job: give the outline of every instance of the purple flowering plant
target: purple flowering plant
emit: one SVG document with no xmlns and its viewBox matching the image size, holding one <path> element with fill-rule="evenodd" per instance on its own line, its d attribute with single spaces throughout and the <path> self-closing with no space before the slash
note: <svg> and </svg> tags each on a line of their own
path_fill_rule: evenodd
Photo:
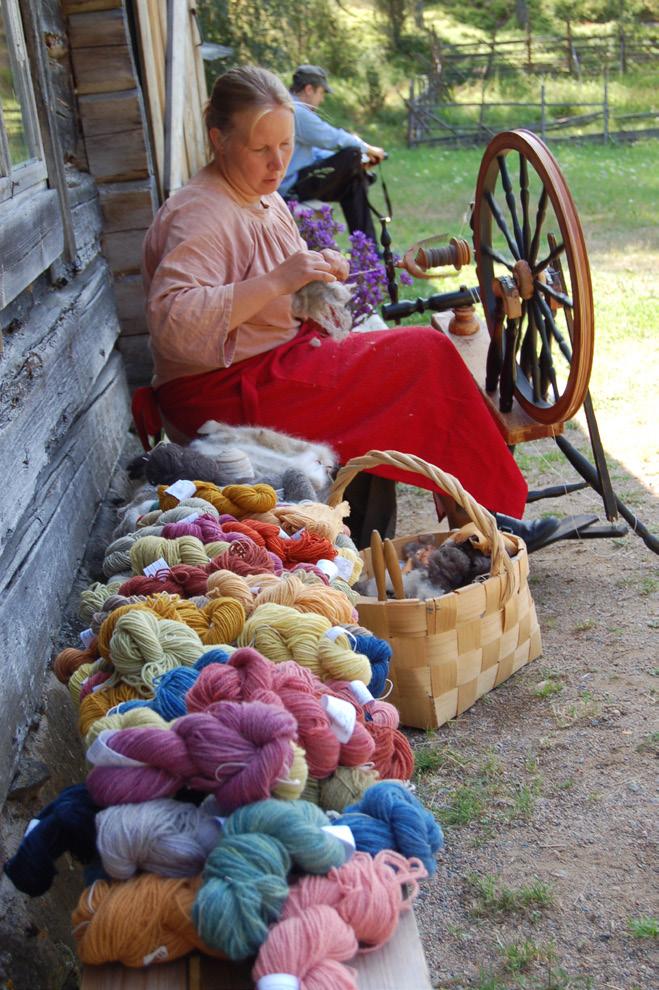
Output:
<svg viewBox="0 0 659 990">
<path fill-rule="evenodd" d="M 360 230 L 349 235 L 350 248 L 347 256 L 350 268 L 349 282 L 355 286 L 351 304 L 355 326 L 374 312 L 387 291 L 387 280 L 385 268 L 374 241 Z M 335 235 L 345 230 L 345 225 L 335 220 L 331 206 L 325 203 L 317 209 L 302 206 L 298 201 L 292 200 L 287 203 L 302 237 L 310 250 L 319 251 L 326 249 L 340 251 Z M 410 286 L 414 282 L 405 270 L 400 270 L 400 282 Z"/>
</svg>

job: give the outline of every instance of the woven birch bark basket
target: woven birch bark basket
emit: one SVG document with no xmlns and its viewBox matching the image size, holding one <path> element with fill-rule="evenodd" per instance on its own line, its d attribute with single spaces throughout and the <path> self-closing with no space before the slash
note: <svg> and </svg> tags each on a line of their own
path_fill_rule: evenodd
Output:
<svg viewBox="0 0 659 990">
<path fill-rule="evenodd" d="M 518 548 L 515 557 L 509 557 L 493 516 L 467 493 L 456 478 L 415 456 L 392 451 L 373 450 L 348 462 L 338 473 L 328 500 L 331 507 L 339 503 L 348 484 L 359 472 L 380 466 L 389 466 L 425 476 L 449 495 L 465 510 L 475 526 L 492 542 L 491 570 L 489 576 L 453 592 L 429 600 L 360 598 L 357 605 L 361 623 L 378 637 L 388 640 L 393 650 L 390 672 L 393 689 L 388 699 L 398 707 L 403 725 L 425 729 L 437 727 L 469 708 L 477 700 L 541 654 L 541 636 L 535 608 L 528 584 L 528 556 L 524 542 L 520 538 L 505 536 Z M 403 545 L 422 536 L 431 536 L 438 547 L 456 531 L 414 533 L 391 540 L 397 559 L 389 561 L 389 571 L 398 566 Z M 383 573 L 378 540 L 361 553 L 368 577 L 375 577 L 378 569 Z"/>
</svg>

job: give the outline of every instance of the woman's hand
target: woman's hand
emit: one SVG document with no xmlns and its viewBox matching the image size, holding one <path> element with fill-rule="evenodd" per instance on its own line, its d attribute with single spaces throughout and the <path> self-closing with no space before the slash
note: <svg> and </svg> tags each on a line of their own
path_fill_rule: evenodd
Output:
<svg viewBox="0 0 659 990">
<path fill-rule="evenodd" d="M 323 249 L 320 253 L 330 266 L 330 270 L 337 280 L 341 281 L 345 281 L 349 274 L 349 264 L 346 258 L 337 251 L 330 249 Z"/>
<path fill-rule="evenodd" d="M 336 278 L 332 265 L 323 257 L 326 252 L 320 253 L 313 251 L 301 250 L 292 255 L 272 271 L 271 276 L 276 282 L 281 295 L 292 294 L 305 285 L 312 281 L 334 282 Z M 337 252 L 328 252 L 333 255 Z"/>
</svg>

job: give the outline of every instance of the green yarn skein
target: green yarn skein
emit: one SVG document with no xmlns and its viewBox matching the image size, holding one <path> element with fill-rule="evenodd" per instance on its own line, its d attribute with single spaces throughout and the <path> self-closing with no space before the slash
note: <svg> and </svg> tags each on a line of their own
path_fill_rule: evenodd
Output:
<svg viewBox="0 0 659 990">
<path fill-rule="evenodd" d="M 114 666 L 114 673 L 107 686 L 112 686 L 122 681 L 134 687 L 144 696 L 151 697 L 155 692 L 155 681 L 157 677 L 178 666 L 192 666 L 206 649 L 196 632 L 183 623 L 160 618 L 149 610 L 136 608 L 128 611 L 118 619 L 110 641 L 110 657 Z"/>
</svg>

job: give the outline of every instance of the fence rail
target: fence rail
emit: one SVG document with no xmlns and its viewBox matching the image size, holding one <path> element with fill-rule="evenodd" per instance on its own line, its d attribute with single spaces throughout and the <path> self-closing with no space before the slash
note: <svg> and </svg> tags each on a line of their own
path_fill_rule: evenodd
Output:
<svg viewBox="0 0 659 990">
<path fill-rule="evenodd" d="M 583 141 L 635 140 L 640 137 L 659 137 L 659 111 L 620 113 L 610 105 L 606 79 L 602 101 L 583 103 L 550 102 L 545 99 L 545 85 L 541 85 L 539 102 L 509 102 L 505 101 L 452 103 L 433 101 L 425 94 L 421 97 L 415 97 L 412 85 L 408 101 L 407 142 L 410 147 L 423 144 L 447 144 L 458 145 L 487 143 L 494 134 L 503 129 L 524 127 L 540 135 L 544 140 Z"/>
</svg>

